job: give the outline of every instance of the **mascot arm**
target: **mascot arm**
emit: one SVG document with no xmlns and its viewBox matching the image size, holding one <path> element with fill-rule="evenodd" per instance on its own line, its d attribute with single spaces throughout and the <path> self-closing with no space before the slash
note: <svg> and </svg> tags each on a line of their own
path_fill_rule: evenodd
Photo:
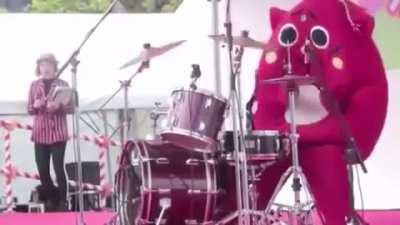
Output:
<svg viewBox="0 0 400 225">
<path fill-rule="evenodd" d="M 384 123 L 386 113 L 387 99 L 387 89 L 385 85 L 379 86 L 370 86 L 362 88 L 355 92 L 350 98 L 347 109 L 343 112 L 347 123 L 357 143 L 363 157 L 367 157 L 378 139 Z M 343 136 L 341 128 L 337 118 L 332 114 L 330 113 L 326 118 L 316 123 L 298 126 L 299 142 L 303 144 L 332 143 L 341 145 L 345 145 L 346 141 Z"/>
</svg>

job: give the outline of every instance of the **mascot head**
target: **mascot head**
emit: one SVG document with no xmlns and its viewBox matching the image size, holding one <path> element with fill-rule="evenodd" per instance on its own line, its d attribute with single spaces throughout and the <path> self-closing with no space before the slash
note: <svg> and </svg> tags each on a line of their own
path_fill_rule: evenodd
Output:
<svg viewBox="0 0 400 225">
<path fill-rule="evenodd" d="M 292 67 L 292 74 L 299 75 L 311 74 L 305 51 L 306 45 L 311 48 L 319 60 L 322 72 L 331 88 L 349 88 L 342 85 L 353 85 L 371 82 L 384 81 L 384 71 L 382 61 L 373 41 L 372 36 L 374 25 L 374 19 L 362 8 L 345 0 L 304 0 L 288 12 L 277 8 L 270 8 L 270 19 L 272 34 L 259 65 L 259 79 L 265 79 L 282 76 L 288 72 L 288 66 L 289 54 Z M 343 87 L 335 87 L 334 82 Z"/>
</svg>

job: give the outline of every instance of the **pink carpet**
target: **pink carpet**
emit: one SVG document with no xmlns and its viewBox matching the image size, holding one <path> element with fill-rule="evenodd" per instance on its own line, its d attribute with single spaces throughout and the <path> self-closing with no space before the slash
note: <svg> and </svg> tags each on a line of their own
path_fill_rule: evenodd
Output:
<svg viewBox="0 0 400 225">
<path fill-rule="evenodd" d="M 0 225 L 73 225 L 78 224 L 77 219 L 79 218 L 79 214 L 72 212 L 66 213 L 4 213 L 0 214 Z M 110 212 L 84 212 L 84 220 L 86 223 L 86 225 L 103 225 L 107 222 L 113 217 L 114 213 Z"/>
<path fill-rule="evenodd" d="M 78 213 L 42 213 L 44 214 L 34 213 L 29 214 L 27 213 L 4 213 L 0 215 L 0 225 L 73 225 L 77 224 Z M 371 210 L 365 211 L 365 218 L 367 222 L 371 225 L 400 225 L 400 209 L 398 210 Z M 86 225 L 104 225 L 107 221 L 115 215 L 111 212 L 85 212 L 84 216 Z"/>
<path fill-rule="evenodd" d="M 371 210 L 365 211 L 365 220 L 371 225 L 400 225 L 400 209 L 395 209 L 397 210 Z"/>
</svg>

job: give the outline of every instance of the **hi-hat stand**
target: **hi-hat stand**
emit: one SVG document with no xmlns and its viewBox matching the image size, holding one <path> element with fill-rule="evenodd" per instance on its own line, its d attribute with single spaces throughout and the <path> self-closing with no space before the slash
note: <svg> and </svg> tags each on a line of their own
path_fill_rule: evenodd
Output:
<svg viewBox="0 0 400 225">
<path fill-rule="evenodd" d="M 250 211 L 248 179 L 247 157 L 244 145 L 244 130 L 242 120 L 243 116 L 240 107 L 241 105 L 237 88 L 238 81 L 238 77 L 240 70 L 240 65 L 243 52 L 243 47 L 240 47 L 238 56 L 236 58 L 236 70 L 234 70 L 233 58 L 232 54 L 233 48 L 233 40 L 230 7 L 230 0 L 227 0 L 226 9 L 226 21 L 224 25 L 226 29 L 227 47 L 229 59 L 230 85 L 230 89 L 229 100 L 230 104 L 233 133 L 234 151 L 236 184 L 237 210 L 216 223 L 219 225 L 223 225 L 238 217 L 238 225 L 250 225 Z M 239 121 L 239 127 L 237 126 Z"/>
</svg>

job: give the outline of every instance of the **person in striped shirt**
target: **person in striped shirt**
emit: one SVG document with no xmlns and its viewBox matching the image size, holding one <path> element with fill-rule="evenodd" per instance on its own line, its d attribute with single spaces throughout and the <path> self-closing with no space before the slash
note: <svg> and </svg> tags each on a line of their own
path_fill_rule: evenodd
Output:
<svg viewBox="0 0 400 225">
<path fill-rule="evenodd" d="M 50 191 L 56 189 L 50 175 L 50 158 L 52 158 L 54 171 L 55 171 L 58 188 L 59 196 L 53 196 L 56 200 L 56 210 L 63 211 L 67 209 L 67 203 L 66 199 L 67 185 L 64 167 L 64 159 L 66 144 L 69 138 L 67 120 L 67 114 L 75 111 L 72 105 L 65 106 L 55 101 L 53 101 L 51 97 L 57 86 L 69 87 L 66 81 L 57 78 L 58 63 L 53 53 L 48 53 L 40 56 L 36 62 L 36 74 L 38 78 L 31 83 L 28 100 L 28 113 L 33 116 L 33 129 L 31 139 L 34 143 L 36 164 L 39 172 L 42 189 Z"/>
</svg>

